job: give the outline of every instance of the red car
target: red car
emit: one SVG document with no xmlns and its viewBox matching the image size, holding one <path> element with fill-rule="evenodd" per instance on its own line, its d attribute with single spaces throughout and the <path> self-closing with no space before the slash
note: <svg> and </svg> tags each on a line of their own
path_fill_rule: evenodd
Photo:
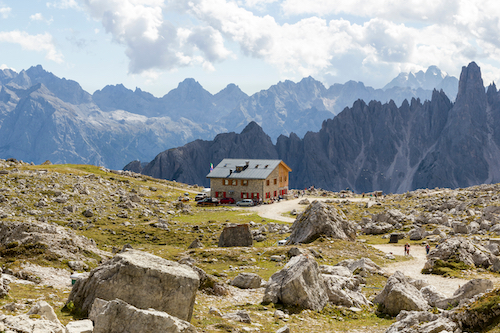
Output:
<svg viewBox="0 0 500 333">
<path fill-rule="evenodd" d="M 235 200 L 232 198 L 221 198 L 219 202 L 221 204 L 235 204 Z"/>
</svg>

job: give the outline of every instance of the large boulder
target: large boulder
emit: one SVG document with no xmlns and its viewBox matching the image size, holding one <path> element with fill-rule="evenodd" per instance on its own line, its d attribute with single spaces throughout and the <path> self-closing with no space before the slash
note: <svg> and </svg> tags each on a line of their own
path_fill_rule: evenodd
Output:
<svg viewBox="0 0 500 333">
<path fill-rule="evenodd" d="M 309 205 L 304 212 L 299 215 L 292 226 L 292 232 L 287 243 L 289 244 L 304 243 L 308 243 L 313 241 L 321 236 L 326 236 L 338 239 L 349 240 L 354 241 L 356 236 L 356 229 L 354 223 L 346 219 L 345 215 L 337 210 L 334 206 L 319 201 L 315 201 Z"/>
<path fill-rule="evenodd" d="M 394 225 L 384 222 L 379 222 L 375 223 L 371 222 L 369 223 L 368 223 L 362 228 L 362 232 L 365 234 L 369 234 L 376 235 L 383 234 L 387 233 L 393 229 L 394 229 Z"/>
<path fill-rule="evenodd" d="M 147 310 L 143 309 L 139 309 L 121 300 L 117 299 L 109 302 L 103 312 L 99 314 L 95 320 L 95 324 L 93 333 L 111 333 L 134 332 L 154 332 L 177 333 L 194 333 L 198 331 L 188 322 L 172 316 L 167 313 L 151 309 Z"/>
<path fill-rule="evenodd" d="M 281 303 L 292 306 L 296 306 L 317 311 L 321 311 L 328 301 L 328 296 L 325 287 L 325 283 L 320 273 L 318 265 L 314 259 L 306 255 L 299 255 L 292 258 L 283 269 L 273 274 L 268 282 L 263 300 L 264 303 Z"/>
<path fill-rule="evenodd" d="M 249 224 L 243 224 L 239 225 L 231 225 L 224 228 L 219 238 L 218 247 L 251 247 L 253 244 L 253 239 Z"/>
<path fill-rule="evenodd" d="M 452 237 L 439 244 L 439 246 L 431 251 L 428 256 L 428 260 L 424 266 L 424 270 L 432 273 L 432 268 L 434 267 L 436 260 L 439 260 L 455 262 L 462 262 L 473 267 L 482 267 L 487 268 L 492 265 L 496 258 L 486 248 L 479 244 L 475 244 L 463 237 Z"/>
<path fill-rule="evenodd" d="M 329 274 L 321 274 L 325 283 L 330 304 L 340 305 L 348 307 L 358 307 L 366 305 L 369 305 L 369 302 L 361 292 L 360 281 L 357 277 L 352 276 L 348 277 L 339 275 Z"/>
<path fill-rule="evenodd" d="M 436 287 L 432 285 L 428 285 L 421 288 L 420 291 L 422 294 L 424 298 L 428 303 L 430 306 L 435 307 L 437 302 L 441 300 L 446 298 L 446 296 L 440 292 L 439 291 Z"/>
<path fill-rule="evenodd" d="M 430 307 L 422 294 L 416 287 L 411 284 L 409 279 L 403 275 L 403 273 L 396 271 L 388 280 L 383 290 L 375 297 L 374 302 L 382 305 L 384 312 L 394 316 L 398 314 L 401 310 L 414 311 L 425 311 Z"/>
<path fill-rule="evenodd" d="M 262 278 L 258 275 L 254 273 L 240 273 L 231 281 L 231 285 L 243 289 L 255 289 L 260 287 L 262 283 Z"/>
<path fill-rule="evenodd" d="M 107 300 L 121 299 L 139 308 L 146 309 L 151 308 L 168 313 L 181 319 L 189 321 L 192 314 L 196 294 L 200 281 L 198 274 L 189 266 L 170 261 L 145 252 L 131 249 L 119 254 L 102 265 L 91 271 L 88 277 L 77 280 L 68 299 L 73 302 L 76 307 L 80 309 L 83 315 L 87 316 L 91 306 L 96 298 Z"/>
<path fill-rule="evenodd" d="M 493 284 L 490 280 L 484 279 L 473 279 L 468 282 L 459 288 L 455 291 L 452 297 L 439 300 L 435 302 L 434 306 L 439 308 L 444 309 L 458 305 L 460 301 L 469 299 L 478 294 L 483 293 L 489 290 L 493 289 Z"/>
</svg>

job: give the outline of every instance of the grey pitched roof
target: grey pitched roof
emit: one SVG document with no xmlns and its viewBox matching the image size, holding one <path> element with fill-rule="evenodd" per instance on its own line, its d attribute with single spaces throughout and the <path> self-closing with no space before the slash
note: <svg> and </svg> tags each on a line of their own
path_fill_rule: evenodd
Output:
<svg viewBox="0 0 500 333">
<path fill-rule="evenodd" d="M 266 179 L 269 175 L 282 161 L 280 160 L 256 159 L 231 159 L 225 158 L 207 175 L 207 178 L 217 178 L 240 179 Z M 236 166 L 246 166 L 248 161 L 248 167 L 241 171 L 236 171 Z M 229 171 L 232 170 L 232 173 Z"/>
</svg>

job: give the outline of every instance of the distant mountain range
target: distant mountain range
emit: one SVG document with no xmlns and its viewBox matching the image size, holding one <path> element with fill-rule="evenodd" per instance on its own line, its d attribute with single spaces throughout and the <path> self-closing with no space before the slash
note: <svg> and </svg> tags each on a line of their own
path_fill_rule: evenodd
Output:
<svg viewBox="0 0 500 333">
<path fill-rule="evenodd" d="M 214 96 L 193 79 L 186 79 L 161 99 L 139 89 L 133 91 L 121 85 L 108 86 L 91 94 L 83 90 L 77 82 L 58 77 L 38 66 L 18 73 L 8 69 L 0 70 L 0 158 L 12 157 L 26 161 L 41 163 L 48 159 L 55 163 L 82 163 L 100 165 L 115 169 L 121 168 L 131 160 L 149 161 L 163 150 L 180 146 L 197 139 L 212 139 L 219 133 L 243 130 L 253 120 L 275 141 L 280 135 L 303 136 L 309 131 L 318 131 L 324 121 L 333 117 L 359 99 L 367 101 L 374 100 L 385 102 L 392 100 L 399 106 L 405 99 L 417 98 L 423 101 L 431 97 L 433 88 L 441 88 L 450 97 L 456 96 L 458 79 L 443 74 L 437 67 L 431 67 L 425 72 L 401 74 L 384 89 L 374 89 L 359 82 L 350 81 L 344 84 L 336 84 L 328 88 L 311 77 L 305 78 L 297 83 L 289 81 L 281 82 L 249 97 L 232 83 Z"/>
<path fill-rule="evenodd" d="M 178 148 L 164 151 L 149 163 L 142 165 L 136 161 L 124 168 L 156 177 L 208 186 L 209 163 L 217 164 L 224 158 L 258 158 L 281 159 L 294 170 L 290 173 L 290 187 L 303 188 L 313 185 L 330 190 L 340 190 L 349 188 L 359 193 L 380 190 L 389 193 L 399 193 L 420 188 L 446 187 L 450 188 L 465 187 L 478 184 L 500 182 L 500 93 L 493 84 L 485 91 L 479 67 L 473 62 L 462 69 L 456 101 L 452 103 L 443 91 L 434 90 L 429 101 L 414 99 L 403 102 L 400 107 L 392 101 L 385 103 L 359 100 L 332 119 L 324 121 L 319 132 L 308 132 L 303 139 L 294 134 L 287 136 L 281 135 L 275 144 L 257 123 L 253 122 L 246 126 L 241 134 L 229 133 L 217 135 L 213 141 L 197 140 Z M 417 80 L 398 77 L 396 81 L 411 84 L 429 80 L 417 73 Z"/>
</svg>

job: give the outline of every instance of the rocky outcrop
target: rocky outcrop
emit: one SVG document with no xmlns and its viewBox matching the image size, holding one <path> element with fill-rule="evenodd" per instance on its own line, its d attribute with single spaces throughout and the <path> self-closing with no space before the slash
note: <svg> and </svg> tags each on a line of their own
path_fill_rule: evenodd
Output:
<svg viewBox="0 0 500 333">
<path fill-rule="evenodd" d="M 105 258 L 110 255 L 109 253 L 99 250 L 94 241 L 83 236 L 77 235 L 71 230 L 57 225 L 34 221 L 28 222 L 20 222 L 0 220 L 0 244 L 4 245 L 17 243 L 18 245 L 29 244 L 44 244 L 47 250 L 65 259 L 82 260 L 86 258 L 85 251 L 92 252 Z"/>
<path fill-rule="evenodd" d="M 267 284 L 263 301 L 265 303 L 281 303 L 287 305 L 300 307 L 317 311 L 321 311 L 328 301 L 328 296 L 325 287 L 325 283 L 320 273 L 318 265 L 315 260 L 306 255 L 300 255 L 294 257 L 287 263 L 283 269 L 273 274 Z"/>
<path fill-rule="evenodd" d="M 385 333 L 424 333 L 447 332 L 454 332 L 458 327 L 457 323 L 449 319 L 433 313 L 421 311 L 407 311 L 403 310 L 396 316 L 396 322 L 389 327 Z"/>
<path fill-rule="evenodd" d="M 113 300 L 118 298 L 141 309 L 147 309 L 151 308 L 168 313 L 173 316 L 189 321 L 192 314 L 196 294 L 200 281 L 198 274 L 188 266 L 179 264 L 138 250 L 129 250 L 117 255 L 105 263 L 90 272 L 88 277 L 77 280 L 68 299 L 74 303 L 75 307 L 81 309 L 83 316 L 87 315 L 95 299 Z"/>
<path fill-rule="evenodd" d="M 385 313 L 395 316 L 403 310 L 412 311 L 424 311 L 428 309 L 429 305 L 417 288 L 411 284 L 408 278 L 404 276 L 401 272 L 397 271 L 389 278 L 383 290 L 375 297 L 374 302 L 382 305 Z"/>
<path fill-rule="evenodd" d="M 455 291 L 452 297 L 439 300 L 434 302 L 434 305 L 439 308 L 444 309 L 455 306 L 461 301 L 469 299 L 478 294 L 484 293 L 489 290 L 493 290 L 493 284 L 490 280 L 484 279 L 473 279 L 468 282 Z"/>
<path fill-rule="evenodd" d="M 432 273 L 433 268 L 436 264 L 436 260 L 449 261 L 457 263 L 460 262 L 472 267 L 478 267 L 489 268 L 495 261 L 495 257 L 486 248 L 479 244 L 475 244 L 467 238 L 461 237 L 452 237 L 439 244 L 437 248 L 431 250 L 428 256 L 428 261 L 425 263 L 424 270 L 426 272 Z"/>
<path fill-rule="evenodd" d="M 292 226 L 292 232 L 288 240 L 287 244 L 306 243 L 311 242 L 321 236 L 354 241 L 356 236 L 356 232 L 354 224 L 346 219 L 344 214 L 339 212 L 334 206 L 326 204 L 320 201 L 315 201 L 307 207 L 305 211 L 298 216 Z"/>
<path fill-rule="evenodd" d="M 181 333 L 196 333 L 197 331 L 190 323 L 170 315 L 167 313 L 151 309 L 146 310 L 135 307 L 118 299 L 109 302 L 101 313 L 96 318 L 93 333 L 111 333 L 134 332 L 156 332 Z"/>
<path fill-rule="evenodd" d="M 358 277 L 353 276 L 351 272 L 345 267 L 341 266 L 320 266 L 330 303 L 347 307 L 359 307 L 368 305 L 369 303 L 365 296 L 361 293 L 360 280 Z"/>
</svg>

